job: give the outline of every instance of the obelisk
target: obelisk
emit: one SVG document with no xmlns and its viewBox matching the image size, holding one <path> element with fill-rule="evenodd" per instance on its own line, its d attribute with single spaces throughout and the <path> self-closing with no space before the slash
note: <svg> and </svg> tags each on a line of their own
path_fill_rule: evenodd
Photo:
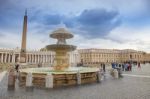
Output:
<svg viewBox="0 0 150 99">
<path fill-rule="evenodd" d="M 23 26 L 22 39 L 21 49 L 20 56 L 20 63 L 26 63 L 26 45 L 27 31 L 27 9 L 25 12 Z"/>
</svg>

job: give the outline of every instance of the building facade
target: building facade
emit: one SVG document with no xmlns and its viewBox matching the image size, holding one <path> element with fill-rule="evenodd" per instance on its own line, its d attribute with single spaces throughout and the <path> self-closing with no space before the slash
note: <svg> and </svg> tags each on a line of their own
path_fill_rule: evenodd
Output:
<svg viewBox="0 0 150 99">
<path fill-rule="evenodd" d="M 140 62 L 144 63 L 145 62 L 150 62 L 150 54 L 142 51 L 138 51 L 130 49 L 119 50 L 117 49 L 81 49 L 77 51 L 79 52 L 81 61 L 80 62 L 85 65 L 97 65 L 103 63 L 110 63 L 115 62 L 119 63 L 128 62 L 136 62 L 134 63 Z"/>
</svg>

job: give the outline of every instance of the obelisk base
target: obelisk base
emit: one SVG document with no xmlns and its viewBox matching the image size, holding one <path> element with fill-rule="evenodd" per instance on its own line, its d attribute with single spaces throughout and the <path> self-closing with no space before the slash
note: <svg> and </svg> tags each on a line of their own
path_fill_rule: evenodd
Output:
<svg viewBox="0 0 150 99">
<path fill-rule="evenodd" d="M 25 57 L 20 57 L 20 61 L 18 62 L 22 63 L 26 63 Z"/>
</svg>

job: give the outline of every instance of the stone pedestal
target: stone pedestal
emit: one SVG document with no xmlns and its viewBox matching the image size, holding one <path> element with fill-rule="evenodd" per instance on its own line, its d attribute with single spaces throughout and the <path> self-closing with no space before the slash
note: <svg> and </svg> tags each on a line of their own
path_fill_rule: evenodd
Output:
<svg viewBox="0 0 150 99">
<path fill-rule="evenodd" d="M 15 73 L 13 69 L 11 69 L 8 75 L 8 90 L 14 90 L 15 88 Z"/>
<path fill-rule="evenodd" d="M 46 81 L 46 85 L 45 83 L 46 88 L 53 88 L 53 75 L 52 74 L 49 74 L 45 77 Z"/>
<path fill-rule="evenodd" d="M 77 73 L 77 84 L 80 85 L 81 83 L 81 75 L 79 71 Z"/>
<path fill-rule="evenodd" d="M 101 80 L 102 76 L 100 71 L 98 71 L 97 74 L 97 81 L 100 82 L 101 82 Z"/>
<path fill-rule="evenodd" d="M 117 69 L 114 69 L 114 78 L 116 78 L 116 80 L 119 76 L 118 77 L 118 73 Z"/>
<path fill-rule="evenodd" d="M 26 61 L 25 57 L 20 57 L 20 61 L 19 59 L 20 63 L 26 63 Z"/>
<path fill-rule="evenodd" d="M 26 79 L 26 87 L 32 87 L 32 82 L 33 78 L 32 77 L 32 73 L 28 73 Z"/>
</svg>

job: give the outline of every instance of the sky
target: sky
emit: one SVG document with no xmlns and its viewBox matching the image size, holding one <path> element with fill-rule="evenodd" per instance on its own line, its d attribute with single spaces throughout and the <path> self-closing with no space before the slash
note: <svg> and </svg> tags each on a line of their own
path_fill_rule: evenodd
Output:
<svg viewBox="0 0 150 99">
<path fill-rule="evenodd" d="M 50 44 L 56 43 L 56 39 L 49 38 L 49 34 L 50 34 L 55 30 L 62 27 L 65 28 L 73 34 L 74 38 L 67 40 L 67 43 L 70 44 L 76 45 L 78 49 L 85 48 L 89 48 L 112 49 L 132 49 L 150 52 L 150 11 L 149 13 L 150 7 L 150 0 L 0 0 L 0 48 L 15 48 L 21 46 L 21 40 L 23 25 L 23 19 L 26 8 L 28 12 L 28 20 L 27 43 L 27 49 L 31 49 L 33 50 L 42 48 Z"/>
</svg>

